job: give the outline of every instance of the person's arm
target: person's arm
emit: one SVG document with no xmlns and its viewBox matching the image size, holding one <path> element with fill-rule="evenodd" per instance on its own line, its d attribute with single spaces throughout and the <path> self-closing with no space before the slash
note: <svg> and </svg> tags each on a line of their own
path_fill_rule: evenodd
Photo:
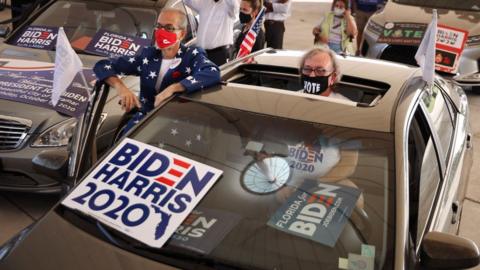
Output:
<svg viewBox="0 0 480 270">
<path fill-rule="evenodd" d="M 178 92 L 183 92 L 192 93 L 199 90 L 213 86 L 220 83 L 220 72 L 218 67 L 206 57 L 206 54 L 204 50 L 198 47 L 191 47 L 189 52 L 193 57 L 190 62 L 191 63 L 190 67 L 192 71 L 191 75 L 182 80 L 178 83 L 173 84 L 166 88 L 159 94 L 156 97 L 155 102 L 155 106 L 159 105 L 166 99 Z"/>
<path fill-rule="evenodd" d="M 351 12 L 348 8 L 347 10 L 345 10 L 344 16 L 346 20 L 346 30 L 348 35 L 353 37 L 355 39 L 358 33 L 356 23 L 352 15 L 351 16 Z"/>
<path fill-rule="evenodd" d="M 239 14 L 240 5 L 239 0 L 224 0 L 227 6 L 227 8 L 228 16 L 232 19 L 236 20 L 238 18 Z"/>
<path fill-rule="evenodd" d="M 127 56 L 114 59 L 104 59 L 97 62 L 93 69 L 98 80 L 104 81 L 113 88 L 115 88 L 120 98 L 122 109 L 128 112 L 135 106 L 140 108 L 141 106 L 137 96 L 129 89 L 117 75 L 133 75 L 140 76 L 139 67 L 141 64 L 141 56 L 131 57 L 125 57 Z"/>
</svg>

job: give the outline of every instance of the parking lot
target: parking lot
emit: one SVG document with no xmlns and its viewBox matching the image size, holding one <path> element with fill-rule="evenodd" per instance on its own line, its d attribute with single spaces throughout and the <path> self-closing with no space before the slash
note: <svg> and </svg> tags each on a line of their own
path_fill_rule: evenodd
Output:
<svg viewBox="0 0 480 270">
<path fill-rule="evenodd" d="M 60 198 L 56 195 L 0 192 L 0 245 L 18 232 L 43 216 Z M 480 231 L 477 226 L 480 221 L 480 121 L 476 121 L 476 117 L 480 112 L 480 95 L 468 91 L 469 103 L 470 107 L 471 129 L 473 137 L 474 156 L 473 157 L 473 165 L 471 169 L 469 185 L 467 189 L 467 196 L 464 205 L 460 223 L 460 234 L 473 240 L 480 246 Z M 292 15 L 288 21 L 286 33 L 285 47 L 289 49 L 305 49 L 312 45 L 313 37 L 311 34 L 311 29 L 319 20 L 319 14 L 322 14 L 330 5 L 330 1 L 294 1 Z M 2 11 L 0 18 L 8 17 L 8 11 Z"/>
</svg>

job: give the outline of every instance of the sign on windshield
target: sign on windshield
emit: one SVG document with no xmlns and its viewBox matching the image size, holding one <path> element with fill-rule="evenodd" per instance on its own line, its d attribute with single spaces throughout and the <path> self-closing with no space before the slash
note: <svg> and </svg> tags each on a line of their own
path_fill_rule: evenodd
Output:
<svg viewBox="0 0 480 270">
<path fill-rule="evenodd" d="M 173 153 L 144 143 L 127 138 L 122 141 L 64 200 L 62 204 L 70 208 L 78 210 L 127 235 L 153 247 L 160 248 L 172 236 L 183 221 L 212 187 L 222 174 L 220 170 Z"/>
<path fill-rule="evenodd" d="M 58 27 L 36 26 L 29 26 L 13 41 L 13 45 L 21 47 L 33 48 L 37 49 L 52 50 L 56 44 L 56 40 L 58 33 Z"/>
<path fill-rule="evenodd" d="M 143 47 L 150 45 L 151 40 L 142 38 L 125 35 L 109 31 L 103 29 L 98 31 L 87 46 L 85 51 L 94 54 L 109 57 L 129 56 L 133 56 L 137 54 Z"/>
</svg>

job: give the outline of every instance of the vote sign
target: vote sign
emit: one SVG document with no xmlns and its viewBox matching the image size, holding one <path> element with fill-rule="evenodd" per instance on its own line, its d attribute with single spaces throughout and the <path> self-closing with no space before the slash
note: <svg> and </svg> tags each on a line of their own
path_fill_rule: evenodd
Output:
<svg viewBox="0 0 480 270">
<path fill-rule="evenodd" d="M 130 139 L 126 138 L 65 198 L 62 204 L 70 208 L 78 210 L 121 232 L 150 246 L 158 248 L 162 247 L 165 243 L 218 179 L 223 171 L 167 151 Z"/>
</svg>

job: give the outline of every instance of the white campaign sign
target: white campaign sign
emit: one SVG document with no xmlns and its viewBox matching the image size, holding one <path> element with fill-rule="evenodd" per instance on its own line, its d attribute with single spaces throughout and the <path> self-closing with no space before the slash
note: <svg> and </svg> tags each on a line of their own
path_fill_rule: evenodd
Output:
<svg viewBox="0 0 480 270">
<path fill-rule="evenodd" d="M 161 248 L 183 221 L 219 178 L 222 171 L 209 166 L 161 149 L 127 138 L 103 160 L 61 203 L 67 207 L 78 210 L 125 234 L 142 242 L 152 247 Z"/>
</svg>

